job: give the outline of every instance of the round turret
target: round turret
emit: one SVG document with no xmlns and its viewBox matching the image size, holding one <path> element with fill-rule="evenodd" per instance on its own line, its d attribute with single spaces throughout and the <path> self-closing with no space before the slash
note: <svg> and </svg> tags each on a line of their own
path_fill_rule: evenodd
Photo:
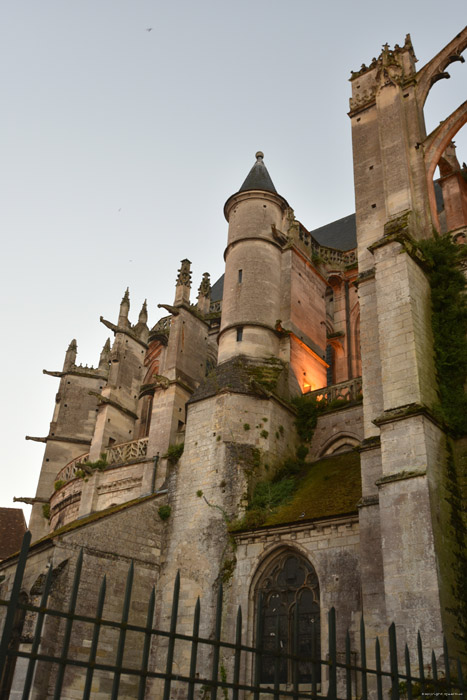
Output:
<svg viewBox="0 0 467 700">
<path fill-rule="evenodd" d="M 258 358 L 277 356 L 279 349 L 279 338 L 275 330 L 276 322 L 280 317 L 281 291 L 281 247 L 274 237 L 274 228 L 282 230 L 284 217 L 289 204 L 276 191 L 263 160 L 263 152 L 256 153 L 256 162 L 238 192 L 231 196 L 225 204 L 224 212 L 229 225 L 228 241 L 225 256 L 226 263 L 218 361 L 222 363 L 236 355 Z"/>
</svg>

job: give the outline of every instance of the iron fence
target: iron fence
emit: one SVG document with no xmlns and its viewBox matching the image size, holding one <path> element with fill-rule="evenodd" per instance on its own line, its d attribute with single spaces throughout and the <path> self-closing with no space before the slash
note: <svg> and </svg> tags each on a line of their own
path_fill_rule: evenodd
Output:
<svg viewBox="0 0 467 700">
<path fill-rule="evenodd" d="M 242 610 L 238 608 L 235 631 L 230 642 L 221 639 L 223 593 L 221 584 L 218 591 L 214 633 L 210 639 L 200 636 L 200 603 L 199 598 L 194 609 L 192 634 L 179 634 L 177 630 L 180 584 L 179 574 L 175 579 L 169 631 L 154 628 L 155 592 L 154 587 L 147 606 L 146 625 L 129 624 L 129 617 L 134 570 L 132 563 L 128 570 L 120 622 L 102 618 L 106 593 L 106 578 L 102 579 L 94 617 L 77 614 L 76 609 L 83 559 L 82 550 L 78 556 L 67 609 L 59 610 L 47 607 L 52 581 L 52 566 L 48 571 L 39 606 L 31 605 L 23 601 L 21 589 L 30 543 L 30 533 L 26 533 L 18 560 L 10 600 L 0 599 L 0 607 L 6 610 L 0 646 L 0 700 L 8 700 L 16 660 L 23 657 L 27 662 L 21 693 L 22 700 L 28 700 L 32 690 L 35 670 L 39 664 L 52 664 L 56 669 L 54 688 L 47 691 L 47 696 L 59 700 L 66 697 L 65 672 L 68 667 L 81 668 L 83 676 L 82 700 L 91 698 L 94 673 L 101 671 L 111 674 L 112 682 L 109 697 L 113 700 L 118 698 L 122 676 L 136 677 L 137 687 L 134 697 L 169 700 L 174 697 L 192 700 L 196 697 L 212 700 L 240 700 L 324 698 L 331 700 L 349 700 L 353 698 L 385 700 L 423 700 L 443 696 L 453 696 L 465 700 L 466 692 L 460 661 L 451 659 L 444 639 L 444 665 L 440 670 L 433 651 L 427 663 L 419 634 L 416 655 L 418 670 L 417 676 L 412 671 L 409 650 L 405 645 L 402 667 L 400 671 L 395 624 L 390 625 L 388 632 L 389 663 L 387 669 L 383 667 L 379 639 L 374 646 L 374 669 L 367 665 L 367 645 L 363 620 L 360 626 L 359 650 L 351 650 L 351 637 L 347 631 L 345 648 L 339 652 L 337 646 L 335 609 L 328 612 L 328 647 L 326 657 L 303 655 L 299 647 L 299 609 L 295 607 L 292 628 L 292 646 L 290 650 L 280 649 L 278 632 L 274 636 L 274 641 L 262 639 L 262 597 L 257 604 L 255 646 L 249 646 L 242 641 Z M 64 621 L 64 630 L 59 649 L 53 654 L 41 649 L 44 622 L 47 616 Z M 70 644 L 74 622 L 91 624 L 93 631 L 87 659 L 78 659 Z M 100 634 L 103 628 L 118 630 L 114 663 L 103 663 L 98 660 Z M 138 667 L 125 666 L 123 662 L 128 633 L 142 634 L 141 657 Z M 26 612 L 35 615 L 35 628 L 27 649 L 20 648 L 20 628 Z M 155 639 L 164 640 L 165 670 L 151 670 L 151 647 Z M 174 658 L 176 646 L 182 642 L 190 644 L 188 674 L 178 672 Z M 201 648 L 210 650 L 210 670 L 200 673 L 198 664 Z M 262 671 L 264 658 L 273 659 L 273 678 L 264 683 Z M 285 662 L 290 670 L 290 680 L 285 687 L 280 677 L 280 669 Z M 305 664 L 309 670 L 308 682 L 304 685 L 299 668 Z M 160 690 L 156 696 L 149 686 L 153 679 L 158 679 Z M 221 661 L 221 652 L 230 658 L 228 671 Z"/>
</svg>

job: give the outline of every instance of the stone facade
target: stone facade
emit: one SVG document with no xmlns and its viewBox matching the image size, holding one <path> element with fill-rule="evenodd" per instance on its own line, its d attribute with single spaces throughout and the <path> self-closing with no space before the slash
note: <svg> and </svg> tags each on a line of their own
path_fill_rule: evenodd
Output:
<svg viewBox="0 0 467 700">
<path fill-rule="evenodd" d="M 100 318 L 115 338 L 103 348 L 97 370 L 76 364 L 76 340 L 70 343 L 61 372 L 46 372 L 61 380 L 49 436 L 35 439 L 47 443 L 35 499 L 30 524 L 34 542 L 23 588 L 28 600 L 37 601 L 47 567 L 53 567 L 52 605 L 66 605 L 80 547 L 84 553 L 81 612 L 94 614 L 102 574 L 106 574 L 109 593 L 104 615 L 119 620 L 129 561 L 135 563 L 131 618 L 143 624 L 147 600 L 156 585 L 155 626 L 169 628 L 174 580 L 180 573 L 179 632 L 190 634 L 197 597 L 202 600 L 201 635 L 213 635 L 217 590 L 224 582 L 224 635 L 231 638 L 238 604 L 242 607 L 244 640 L 255 643 L 255 613 L 260 587 L 283 571 L 307 572 L 307 594 L 320 625 L 322 656 L 327 640 L 325 613 L 332 605 L 337 610 L 339 646 L 343 648 L 347 628 L 356 655 L 360 616 L 364 613 L 369 640 L 382 635 L 393 620 L 400 640 L 414 645 L 418 629 L 441 657 L 443 631 L 455 647 L 451 583 L 442 563 L 450 534 L 439 493 L 446 494 L 446 427 L 434 417 L 438 398 L 431 326 L 430 285 L 415 242 L 431 237 L 433 226 L 465 244 L 467 227 L 467 181 L 451 140 L 467 119 L 461 107 L 430 135 L 425 134 L 422 104 L 439 73 L 467 47 L 467 29 L 417 73 L 411 38 L 392 50 L 385 46 L 379 58 L 352 75 L 351 117 L 357 214 L 311 232 L 296 220 L 288 203 L 275 189 L 260 152 L 242 187 L 225 204 L 228 231 L 222 294 L 213 296 L 208 273 L 203 275 L 195 304 L 191 302 L 190 260 L 181 260 L 172 304 L 159 304 L 166 314 L 150 329 L 145 302 L 135 325 L 129 322 L 130 296 L 125 291 L 116 323 Z M 50 698 L 54 672 L 45 666 L 36 674 L 33 697 Z M 259 493 L 288 480 L 294 487 L 283 500 L 258 503 Z M 57 649 L 64 632 L 58 623 L 50 621 L 43 631 L 42 649 Z M 63 698 L 81 697 L 83 672 L 67 670 Z M 89 630 L 82 624 L 73 632 L 72 645 L 79 656 L 89 648 Z M 16 558 L 2 561 L 1 597 L 9 593 Z M 167 644 L 162 639 L 151 648 L 151 668 L 163 669 Z M 128 664 L 137 663 L 142 643 L 129 635 L 125 654 Z M 91 697 L 108 698 L 111 679 L 100 673 Z M 188 673 L 189 648 L 180 646 L 174 657 L 180 673 Z M 104 659 L 115 653 L 117 638 L 107 631 L 100 648 Z M 10 696 L 16 697 L 25 668 L 18 661 Z M 125 677 L 119 697 L 135 697 L 135 682 Z M 299 422 L 310 405 L 316 413 L 315 426 Z M 201 672 L 209 667 L 210 655 L 202 650 L 199 660 Z M 160 697 L 158 682 L 151 682 L 147 697 Z M 433 172 L 439 162 L 441 179 L 433 184 Z M 241 672 L 246 682 L 253 672 L 248 664 Z M 26 628 L 33 631 L 35 619 L 28 619 Z M 180 687 L 172 697 L 186 697 Z"/>
</svg>

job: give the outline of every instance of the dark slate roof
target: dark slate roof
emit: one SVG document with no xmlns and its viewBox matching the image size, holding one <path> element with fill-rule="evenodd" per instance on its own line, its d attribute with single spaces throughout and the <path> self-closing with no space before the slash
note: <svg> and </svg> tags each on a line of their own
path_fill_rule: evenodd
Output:
<svg viewBox="0 0 467 700">
<path fill-rule="evenodd" d="M 0 510 L 0 561 L 20 550 L 24 533 L 26 532 L 26 525 L 24 515 L 22 509 L 18 508 L 6 508 L 2 507 Z"/>
<path fill-rule="evenodd" d="M 321 245 L 342 250 L 351 250 L 357 247 L 356 232 L 356 218 L 354 213 L 309 232 L 317 241 Z"/>
<path fill-rule="evenodd" d="M 222 275 L 214 284 L 211 289 L 211 302 L 221 301 L 223 297 L 224 279 L 224 275 Z"/>
<path fill-rule="evenodd" d="M 270 191 L 276 193 L 276 190 L 263 161 L 264 154 L 259 150 L 256 154 L 257 160 L 239 190 L 241 192 L 251 190 L 261 190 Z"/>
</svg>

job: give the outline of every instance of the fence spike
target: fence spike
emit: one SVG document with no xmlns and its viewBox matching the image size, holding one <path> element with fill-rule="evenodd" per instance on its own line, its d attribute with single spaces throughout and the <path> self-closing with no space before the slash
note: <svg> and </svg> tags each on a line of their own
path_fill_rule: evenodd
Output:
<svg viewBox="0 0 467 700">
<path fill-rule="evenodd" d="M 352 700 L 352 692 L 351 669 L 351 646 L 349 630 L 347 629 L 346 635 L 345 646 L 345 653 L 346 675 L 346 696 L 347 700 Z"/>
<path fill-rule="evenodd" d="M 412 680 L 411 671 L 410 656 L 408 646 L 406 643 L 405 648 L 405 661 L 407 681 L 407 700 L 412 700 Z"/>
<path fill-rule="evenodd" d="M 220 649 L 221 626 L 222 620 L 223 588 L 222 582 L 220 582 L 218 591 L 216 609 L 213 656 L 211 680 L 213 684 L 213 687 L 211 691 L 211 700 L 217 700 L 218 680 Z"/>
<path fill-rule="evenodd" d="M 361 664 L 362 670 L 361 674 L 362 686 L 362 700 L 367 700 L 368 696 L 368 688 L 366 666 L 367 666 L 366 653 L 366 641 L 364 619 L 362 614 L 360 624 L 360 642 Z"/>
<path fill-rule="evenodd" d="M 298 698 L 299 688 L 299 664 L 298 660 L 299 648 L 299 643 L 298 639 L 299 635 L 299 601 L 297 600 L 294 608 L 293 617 L 293 643 L 292 650 L 293 654 L 292 661 L 293 698 Z"/>
<path fill-rule="evenodd" d="M 3 631 L 0 643 L 0 680 L 3 676 L 3 672 L 7 657 L 8 649 L 10 643 L 13 630 L 16 612 L 28 553 L 31 540 L 31 532 L 27 530 L 23 537 L 22 544 L 19 556 L 9 603 L 7 610 Z"/>
<path fill-rule="evenodd" d="M 254 656 L 254 679 L 253 683 L 255 687 L 253 698 L 253 700 L 260 700 L 260 693 L 258 689 L 260 684 L 261 674 L 263 646 L 263 638 L 262 640 L 263 630 L 262 622 L 263 616 L 263 594 L 260 590 L 258 597 L 256 615 L 255 651 Z"/>
<path fill-rule="evenodd" d="M 155 587 L 153 586 L 149 599 L 146 622 L 146 631 L 145 631 L 141 670 L 142 674 L 140 677 L 138 692 L 138 700 L 144 700 L 147 680 L 146 674 L 148 666 L 150 652 L 150 648 L 152 636 L 152 629 L 155 605 Z"/>
<path fill-rule="evenodd" d="M 337 669 L 336 665 L 337 661 L 336 634 L 336 615 L 335 608 L 333 606 L 329 611 L 328 618 L 329 651 L 329 679 L 328 696 L 329 700 L 337 700 Z"/>
<path fill-rule="evenodd" d="M 241 657 L 242 629 L 242 613 L 241 606 L 238 606 L 236 622 L 235 651 L 233 681 L 234 686 L 232 694 L 232 700 L 238 700 L 239 694 L 238 686 L 240 679 Z"/>
<path fill-rule="evenodd" d="M 391 696 L 392 700 L 399 700 L 399 680 L 397 656 L 397 645 L 395 624 L 393 622 L 389 628 L 389 646 L 390 658 L 391 678 L 392 682 L 391 689 Z"/>
<path fill-rule="evenodd" d="M 423 656 L 423 649 L 421 636 L 418 630 L 417 637 L 417 649 L 419 669 L 419 673 L 421 690 L 421 694 L 424 695 L 425 687 L 424 661 Z"/>
<path fill-rule="evenodd" d="M 114 675 L 112 690 L 111 695 L 111 700 L 117 700 L 121 675 L 121 668 L 123 659 L 126 635 L 126 627 L 128 620 L 129 614 L 134 573 L 134 564 L 132 560 L 128 571 L 122 611 L 120 631 L 115 664 L 116 668 Z"/>
<path fill-rule="evenodd" d="M 31 657 L 29 660 L 27 671 L 23 688 L 22 700 L 28 700 L 33 678 L 36 661 L 34 657 L 38 650 L 40 644 L 43 624 L 45 616 L 44 608 L 46 607 L 52 581 L 53 570 L 52 563 L 50 563 L 45 582 L 40 604 L 41 611 L 38 613 L 31 651 Z"/>
<path fill-rule="evenodd" d="M 85 688 L 83 694 L 83 700 L 88 700 L 90 696 L 92 684 L 92 680 L 94 671 L 94 665 L 97 653 L 97 649 L 103 610 L 106 592 L 106 576 L 104 575 L 101 583 L 96 610 L 96 617 L 94 625 L 93 634 L 90 651 L 88 662 L 88 668 L 86 676 Z"/>
<path fill-rule="evenodd" d="M 175 579 L 173 597 L 171 616 L 169 640 L 167 652 L 166 671 L 166 676 L 164 686 L 163 700 L 170 700 L 170 695 L 172 675 L 172 671 L 174 652 L 176 628 L 177 622 L 180 587 L 180 571 L 178 571 Z"/>
<path fill-rule="evenodd" d="M 275 629 L 275 650 L 276 654 L 274 666 L 274 699 L 279 700 L 280 698 L 279 692 L 280 688 L 280 669 L 282 661 L 279 655 L 281 651 L 280 646 L 280 618 L 279 613 L 276 618 Z"/>
<path fill-rule="evenodd" d="M 198 643 L 200 619 L 200 600 L 198 595 L 197 601 L 195 606 L 193 626 L 193 636 L 191 650 L 190 667 L 189 676 L 190 676 L 187 700 L 193 700 L 194 696 L 197 659 Z"/>
<path fill-rule="evenodd" d="M 379 638 L 377 636 L 375 643 L 375 654 L 376 668 L 377 690 L 377 696 L 378 700 L 383 700 L 382 679 L 381 655 Z"/>
<path fill-rule="evenodd" d="M 434 650 L 432 650 L 431 659 L 433 677 L 434 683 L 436 684 L 438 680 L 437 662 L 436 657 Z M 435 685 L 435 689 L 436 689 L 436 685 Z"/>
<path fill-rule="evenodd" d="M 315 697 L 317 694 L 317 685 L 321 680 L 321 651 L 318 644 L 318 628 L 315 620 L 313 620 L 311 629 L 312 633 L 312 643 L 311 647 L 312 661 L 312 693 Z"/>
<path fill-rule="evenodd" d="M 83 559 L 83 551 L 81 548 L 77 558 L 75 571 L 68 610 L 68 615 L 66 621 L 61 655 L 58 661 L 59 665 L 54 693 L 54 700 L 60 700 L 63 682 L 65 673 L 67 658 L 71 636 L 72 628 L 76 606 Z"/>
<path fill-rule="evenodd" d="M 449 654 L 447 641 L 445 636 L 443 634 L 443 645 L 444 657 L 445 675 L 448 686 L 449 687 L 451 683 L 451 676 L 449 658 Z"/>
</svg>

